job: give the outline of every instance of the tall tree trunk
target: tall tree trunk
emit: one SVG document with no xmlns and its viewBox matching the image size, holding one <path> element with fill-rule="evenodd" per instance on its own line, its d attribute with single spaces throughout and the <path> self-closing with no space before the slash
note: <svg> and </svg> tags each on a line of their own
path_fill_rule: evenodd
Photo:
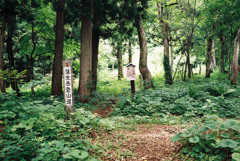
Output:
<svg viewBox="0 0 240 161">
<path fill-rule="evenodd" d="M 212 65 L 213 69 L 216 69 L 216 51 L 215 46 L 215 42 L 213 39 L 212 44 L 213 52 L 212 56 L 212 60 L 213 64 Z"/>
<path fill-rule="evenodd" d="M 4 15 L 2 19 L 2 24 L 0 36 L 0 70 L 3 71 L 4 69 L 4 57 L 3 59 L 4 51 L 4 46 L 5 38 L 4 38 L 6 27 L 6 20 Z M 0 85 L 1 91 L 2 93 L 6 93 L 5 84 L 5 82 L 3 78 L 0 78 Z"/>
<path fill-rule="evenodd" d="M 171 65 L 170 63 L 171 69 L 171 73 L 173 73 L 173 63 L 174 59 L 173 50 L 173 42 L 171 38 L 170 43 L 171 57 Z"/>
<path fill-rule="evenodd" d="M 64 7 L 64 0 L 58 0 L 57 3 L 57 12 L 56 25 L 56 29 L 55 46 L 54 61 L 53 65 L 52 84 L 51 95 L 61 95 L 62 93 L 62 65 L 63 57 L 64 39 L 64 16 L 65 12 Z"/>
<path fill-rule="evenodd" d="M 80 65 L 80 77 L 78 93 L 81 97 L 80 96 L 80 101 L 83 103 L 88 101 L 88 97 L 89 97 L 91 92 L 92 70 L 92 14 L 91 16 L 92 10 L 92 2 L 84 1 L 83 3 L 83 7 L 89 12 L 85 13 L 82 17 L 81 32 L 81 46 Z"/>
<path fill-rule="evenodd" d="M 123 78 L 123 67 L 122 52 L 122 43 L 119 43 L 117 47 L 117 53 L 118 67 L 118 80 L 122 80 L 120 79 Z"/>
<path fill-rule="evenodd" d="M 230 42 L 227 46 L 229 47 L 227 47 L 228 51 L 228 59 L 229 63 L 228 68 L 228 80 L 232 79 L 231 78 L 231 47 L 230 43 L 233 41 L 231 39 Z"/>
<path fill-rule="evenodd" d="M 224 37 L 222 32 L 221 32 L 219 37 L 221 45 L 221 72 L 224 73 L 224 63 L 225 49 L 225 42 Z"/>
<path fill-rule="evenodd" d="M 185 68 L 184 72 L 183 81 L 186 81 L 187 68 L 188 66 L 187 60 L 187 56 L 186 54 L 186 59 Z"/>
<path fill-rule="evenodd" d="M 34 64 L 33 55 L 35 51 L 37 42 L 36 43 L 35 38 L 34 25 L 32 22 L 32 41 L 33 47 L 32 51 L 30 55 L 30 57 L 29 61 L 30 59 L 29 63 L 30 75 L 30 79 L 33 80 L 34 78 Z M 34 89 L 34 85 L 33 83 L 31 87 L 32 95 L 33 95 L 35 94 Z"/>
<path fill-rule="evenodd" d="M 169 58 L 169 34 L 168 36 L 169 31 L 169 27 L 167 23 L 163 20 L 163 9 L 162 2 L 159 2 L 158 5 L 158 12 L 160 23 L 160 25 L 162 29 L 161 31 L 162 35 L 164 50 L 164 60 L 163 65 L 164 63 L 165 79 L 166 79 L 165 84 L 167 84 L 171 85 L 173 83 L 172 80 L 172 75 L 170 63 Z"/>
<path fill-rule="evenodd" d="M 211 57 L 212 43 L 212 38 L 207 32 L 208 37 L 207 42 L 207 52 L 206 67 L 206 78 L 210 78 L 211 68 Z"/>
<path fill-rule="evenodd" d="M 233 54 L 232 67 L 231 83 L 231 85 L 237 85 L 238 83 L 238 79 L 237 81 L 238 76 L 239 66 L 238 62 L 239 60 L 239 53 L 240 37 L 240 27 L 239 29 L 234 42 L 234 50 Z"/>
<path fill-rule="evenodd" d="M 132 63 L 132 43 L 130 39 L 129 40 L 129 47 L 128 51 L 129 55 L 129 63 Z"/>
<path fill-rule="evenodd" d="M 144 84 L 144 89 L 154 88 L 151 74 L 148 68 L 147 63 L 147 58 L 148 54 L 147 47 L 147 43 L 145 33 L 141 16 L 138 13 L 138 16 L 136 18 L 136 25 L 138 33 L 139 42 L 140 46 L 140 51 L 139 68 L 140 72 L 143 78 Z"/>
<path fill-rule="evenodd" d="M 92 39 L 92 81 L 93 85 L 92 86 L 92 91 L 95 91 L 97 87 L 97 77 L 98 61 L 99 48 L 100 32 L 99 34 L 100 30 L 100 25 L 99 27 L 100 23 L 99 21 L 96 17 L 96 13 L 94 13 L 93 22 Z"/>
<path fill-rule="evenodd" d="M 195 27 L 194 26 L 195 19 L 196 7 L 196 0 L 194 2 L 193 14 L 192 19 L 191 30 L 190 35 L 187 36 L 187 60 L 188 74 L 188 78 L 191 78 L 192 69 L 190 61 L 190 52 L 192 45 L 192 39 L 194 32 Z"/>
<path fill-rule="evenodd" d="M 12 41 L 13 35 L 13 31 L 15 31 L 11 29 L 13 29 L 10 25 L 8 28 L 7 44 L 7 49 L 9 64 L 9 72 L 11 72 L 15 69 L 14 62 L 14 56 L 12 48 L 13 46 Z M 10 78 L 11 84 L 12 89 L 15 90 L 18 96 L 21 96 L 20 92 L 20 88 L 19 90 L 16 78 Z M 9 25 L 12 23 L 8 23 Z"/>
<path fill-rule="evenodd" d="M 191 78 L 191 70 L 190 55 L 190 47 L 192 40 L 192 38 L 190 37 L 188 38 L 187 39 L 187 51 L 186 62 L 188 74 L 188 78 Z"/>
</svg>

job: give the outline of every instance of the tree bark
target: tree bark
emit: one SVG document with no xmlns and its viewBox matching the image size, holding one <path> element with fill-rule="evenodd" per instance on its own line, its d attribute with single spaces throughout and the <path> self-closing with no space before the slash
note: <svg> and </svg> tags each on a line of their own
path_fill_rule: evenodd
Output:
<svg viewBox="0 0 240 161">
<path fill-rule="evenodd" d="M 171 65 L 170 63 L 171 69 L 171 73 L 173 73 L 173 65 L 174 61 L 173 48 L 173 42 L 174 41 L 170 40 L 170 44 L 171 56 Z M 174 79 L 173 78 L 173 80 L 174 80 Z"/>
<path fill-rule="evenodd" d="M 190 46 L 192 41 L 192 37 L 190 36 L 191 37 L 187 38 L 187 52 L 186 63 L 187 67 L 188 71 L 187 69 L 188 73 L 188 78 L 191 78 L 191 70 L 190 55 Z"/>
<path fill-rule="evenodd" d="M 4 46 L 5 38 L 4 38 L 6 27 L 6 20 L 4 15 L 2 19 L 2 24 L 0 36 L 0 70 L 3 71 L 4 69 L 4 57 L 3 59 L 4 51 Z M 0 78 L 0 85 L 1 91 L 2 93 L 6 93 L 5 84 L 5 82 L 3 78 Z"/>
<path fill-rule="evenodd" d="M 120 79 L 123 78 L 123 67 L 122 52 L 122 43 L 119 43 L 117 47 L 117 53 L 118 67 L 118 80 L 122 80 Z"/>
<path fill-rule="evenodd" d="M 132 43 L 130 39 L 129 40 L 129 47 L 128 51 L 129 55 L 129 63 L 132 63 Z"/>
<path fill-rule="evenodd" d="M 210 36 L 208 36 L 207 43 L 207 53 L 206 68 L 206 78 L 210 78 L 211 68 L 211 57 L 212 43 L 212 37 Z"/>
<path fill-rule="evenodd" d="M 96 19 L 95 14 L 94 12 L 93 24 L 92 37 L 92 80 L 93 84 L 92 87 L 92 91 L 95 91 L 97 87 L 97 77 L 98 61 L 99 48 L 100 34 L 99 32 L 100 28 L 100 23 L 98 19 Z"/>
<path fill-rule="evenodd" d="M 225 50 L 225 45 L 223 33 L 221 32 L 219 37 L 221 45 L 221 72 L 224 73 L 224 68 L 225 70 L 224 66 L 224 62 Z"/>
<path fill-rule="evenodd" d="M 213 51 L 212 58 L 212 63 L 213 61 L 212 68 L 215 69 L 216 69 L 216 51 L 215 46 L 215 42 L 213 39 L 212 44 Z"/>
<path fill-rule="evenodd" d="M 84 1 L 83 4 L 84 8 L 90 12 L 85 13 L 82 17 L 81 32 L 81 46 L 80 65 L 80 77 L 78 93 L 80 96 L 80 100 L 82 103 L 87 102 L 88 102 L 88 97 L 89 97 L 91 93 L 92 69 L 92 20 L 91 16 L 92 18 L 91 12 L 92 14 L 92 2 L 88 2 Z"/>
<path fill-rule="evenodd" d="M 64 0 L 58 0 L 57 3 L 57 12 L 56 25 L 56 29 L 55 46 L 54 61 L 53 65 L 52 84 L 51 95 L 61 95 L 62 93 L 62 65 L 63 57 L 64 39 L 64 16 L 65 12 L 64 7 Z"/>
<path fill-rule="evenodd" d="M 231 47 L 230 42 L 227 46 L 228 54 L 228 60 L 229 62 L 228 67 L 228 80 L 231 80 Z M 232 40 L 229 41 L 232 42 Z"/>
<path fill-rule="evenodd" d="M 169 27 L 167 23 L 163 20 L 163 9 L 162 2 L 159 2 L 157 6 L 158 6 L 158 12 L 160 23 L 160 27 L 161 25 L 162 31 L 161 29 L 163 43 L 164 49 L 164 60 L 163 65 L 164 63 L 165 78 L 166 80 L 165 79 L 165 84 L 167 84 L 171 85 L 173 83 L 172 80 L 172 76 L 171 67 L 169 59 L 169 34 L 168 36 L 169 31 Z"/>
<path fill-rule="evenodd" d="M 136 18 L 136 25 L 138 33 L 139 42 L 140 46 L 140 51 L 139 68 L 140 72 L 143 78 L 144 84 L 144 89 L 154 88 L 154 87 L 151 74 L 148 68 L 147 63 L 148 52 L 147 51 L 147 43 L 145 33 L 141 16 L 138 14 Z"/>
<path fill-rule="evenodd" d="M 35 38 L 34 25 L 32 22 L 32 41 L 33 47 L 32 51 L 30 55 L 30 59 L 29 59 L 30 61 L 29 62 L 30 76 L 30 80 L 33 80 L 34 78 L 34 64 L 33 55 L 35 51 L 37 42 L 36 43 Z M 34 89 L 34 85 L 33 83 L 31 87 L 32 95 L 33 95 L 35 94 Z"/>
<path fill-rule="evenodd" d="M 13 36 L 13 33 L 15 29 L 15 23 L 11 21 L 12 17 L 10 19 L 9 17 L 8 28 L 7 45 L 7 49 L 9 64 L 9 72 L 11 73 L 15 68 L 14 62 L 14 58 L 13 49 L 12 50 L 13 44 L 12 40 Z M 11 85 L 12 89 L 16 91 L 17 95 L 17 96 L 21 96 L 20 92 L 20 88 L 19 90 L 16 78 L 10 78 Z"/>
<path fill-rule="evenodd" d="M 239 53 L 240 37 L 240 27 L 239 29 L 234 42 L 234 49 L 232 63 L 232 70 L 231 81 L 231 85 L 237 85 L 238 83 L 238 76 L 239 66 L 238 68 L 239 64 L 238 65 L 239 57 Z"/>
</svg>

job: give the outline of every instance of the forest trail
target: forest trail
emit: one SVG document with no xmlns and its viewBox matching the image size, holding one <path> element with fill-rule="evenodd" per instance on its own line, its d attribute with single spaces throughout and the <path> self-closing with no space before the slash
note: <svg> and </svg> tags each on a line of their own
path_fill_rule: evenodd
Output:
<svg viewBox="0 0 240 161">
<path fill-rule="evenodd" d="M 122 159 L 125 160 L 140 160 L 155 161 L 159 160 L 163 161 L 168 160 L 178 160 L 175 158 L 173 158 L 174 155 L 178 150 L 180 146 L 179 144 L 173 143 L 170 141 L 171 137 L 175 135 L 178 130 L 179 132 L 180 128 L 176 126 L 160 125 L 151 125 L 143 124 L 141 125 L 137 125 L 135 130 L 131 132 L 132 131 L 125 131 L 125 136 L 129 138 L 126 142 L 125 147 L 126 148 L 133 151 L 132 152 L 137 155 L 128 159 Z"/>
<path fill-rule="evenodd" d="M 103 134 L 97 138 L 94 142 L 99 143 L 105 148 L 105 153 L 104 151 L 105 156 L 101 157 L 102 160 L 110 161 L 111 160 L 118 161 L 116 160 L 123 161 L 130 161 L 134 160 L 139 161 L 172 161 L 172 160 L 176 161 L 181 160 L 174 157 L 178 151 L 181 145 L 176 143 L 172 143 L 170 139 L 174 135 L 179 131 L 183 130 L 184 128 L 183 126 L 175 125 L 158 125 L 142 124 L 140 125 L 136 125 L 133 130 L 119 130 L 111 132 L 107 134 Z"/>
</svg>

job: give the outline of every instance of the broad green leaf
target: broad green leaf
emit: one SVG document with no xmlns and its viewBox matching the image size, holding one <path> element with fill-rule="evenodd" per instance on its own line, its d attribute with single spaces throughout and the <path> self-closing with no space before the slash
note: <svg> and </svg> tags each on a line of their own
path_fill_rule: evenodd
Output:
<svg viewBox="0 0 240 161">
<path fill-rule="evenodd" d="M 176 135 L 171 138 L 172 143 L 173 142 L 175 142 L 180 140 L 181 139 L 181 135 L 179 134 Z"/>
<path fill-rule="evenodd" d="M 198 140 L 200 140 L 198 136 L 193 137 L 189 138 L 189 142 L 192 143 L 196 143 L 200 141 Z"/>
<path fill-rule="evenodd" d="M 222 141 L 221 139 L 220 145 L 223 147 L 236 148 L 237 147 L 239 143 L 231 139 L 223 139 Z"/>
<path fill-rule="evenodd" d="M 181 134 L 181 137 L 188 137 L 192 136 L 192 133 L 188 132 L 185 132 Z"/>
<path fill-rule="evenodd" d="M 233 153 L 232 156 L 232 158 L 236 160 L 236 161 L 240 161 L 240 153 Z"/>
<path fill-rule="evenodd" d="M 219 130 L 217 126 L 217 124 L 213 123 L 211 124 L 206 124 L 205 126 L 210 129 L 213 130 L 219 131 L 217 130 Z"/>
<path fill-rule="evenodd" d="M 209 134 L 205 135 L 206 140 L 214 140 L 214 138 L 213 134 Z"/>
<path fill-rule="evenodd" d="M 238 126 L 237 122 L 233 120 L 227 120 L 226 123 L 227 127 L 230 128 L 237 126 Z"/>
<path fill-rule="evenodd" d="M 227 131 L 228 131 L 228 129 L 226 125 L 227 124 L 220 124 L 220 126 L 219 126 L 222 130 Z"/>
<path fill-rule="evenodd" d="M 230 135 L 227 133 L 223 133 L 220 135 L 224 138 L 230 138 Z"/>
<path fill-rule="evenodd" d="M 90 120 L 89 119 L 85 117 L 81 117 L 80 122 L 85 125 L 86 124 L 90 122 Z"/>
</svg>

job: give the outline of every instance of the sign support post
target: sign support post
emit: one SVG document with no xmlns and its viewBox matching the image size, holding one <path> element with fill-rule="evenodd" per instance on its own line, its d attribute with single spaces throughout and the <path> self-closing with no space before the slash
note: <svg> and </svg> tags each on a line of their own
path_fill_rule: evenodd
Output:
<svg viewBox="0 0 240 161">
<path fill-rule="evenodd" d="M 75 112 L 74 105 L 74 97 L 73 84 L 73 80 L 72 65 L 72 61 L 70 60 L 64 60 L 62 64 L 63 68 L 63 72 L 64 88 L 64 92 L 65 106 L 66 104 L 65 109 L 67 113 L 67 115 L 71 115 L 70 114 Z"/>
<path fill-rule="evenodd" d="M 132 95 L 135 95 L 135 82 L 136 78 L 135 69 L 135 65 L 134 65 L 131 63 L 130 63 L 126 66 L 127 68 L 127 80 L 130 80 L 131 84 L 131 91 Z"/>
</svg>

